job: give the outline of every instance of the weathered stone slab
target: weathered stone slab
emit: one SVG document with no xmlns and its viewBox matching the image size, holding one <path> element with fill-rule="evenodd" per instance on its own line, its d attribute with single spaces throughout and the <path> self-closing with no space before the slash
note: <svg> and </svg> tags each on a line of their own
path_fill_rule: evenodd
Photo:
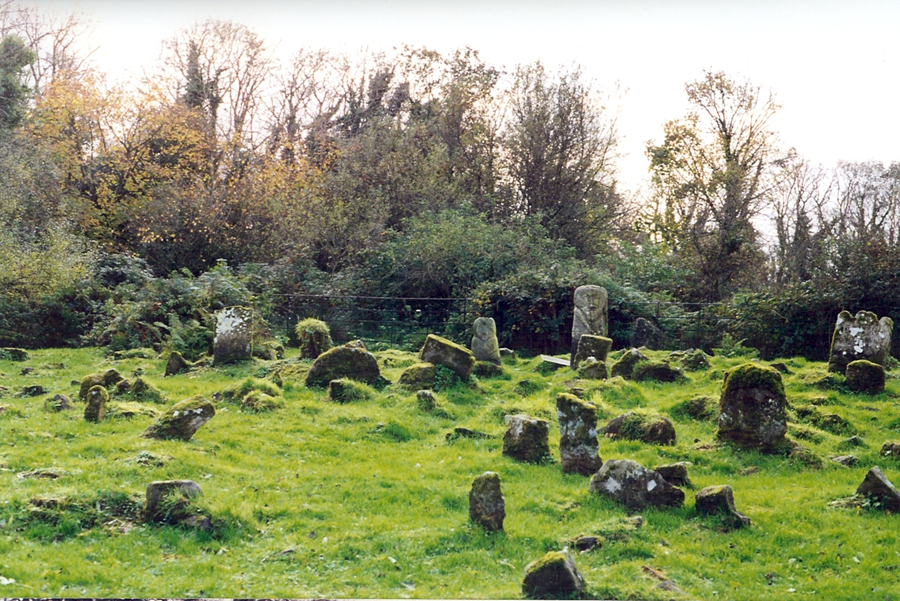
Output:
<svg viewBox="0 0 900 601">
<path fill-rule="evenodd" d="M 731 518 L 733 526 L 739 527 L 744 526 L 749 526 L 751 522 L 749 518 L 738 512 L 735 507 L 732 488 L 727 485 L 718 485 L 706 487 L 696 493 L 695 498 L 695 508 L 697 512 L 702 515 L 707 515 L 724 514 Z"/>
<path fill-rule="evenodd" d="M 856 360 L 847 364 L 845 373 L 847 385 L 852 391 L 870 394 L 878 394 L 884 392 L 886 377 L 884 367 L 876 363 L 866 360 Z"/>
<path fill-rule="evenodd" d="M 688 468 L 689 464 L 686 462 L 677 462 L 675 463 L 655 466 L 653 470 L 660 474 L 666 481 L 675 486 L 684 487 L 692 487 L 688 473 Z"/>
<path fill-rule="evenodd" d="M 577 344 L 577 351 L 572 359 L 571 366 L 573 370 L 578 369 L 580 363 L 593 356 L 597 362 L 605 363 L 609 352 L 612 346 L 612 339 L 602 336 L 587 334 L 582 335 Z"/>
<path fill-rule="evenodd" d="M 591 493 L 608 497 L 631 510 L 641 510 L 647 506 L 664 507 L 680 507 L 684 500 L 684 492 L 670 484 L 656 472 L 648 469 L 633 461 L 632 460 L 607 460 L 596 474 L 591 478 L 589 489 Z"/>
<path fill-rule="evenodd" d="M 584 579 L 578 571 L 572 556 L 566 551 L 551 551 L 540 558 L 528 564 L 525 569 L 522 590 L 524 595 L 530 598 L 543 599 L 569 598 L 580 592 L 584 586 Z"/>
<path fill-rule="evenodd" d="M 854 316 L 847 311 L 841 311 L 838 316 L 832 340 L 828 371 L 843 373 L 850 362 L 858 360 L 866 360 L 884 366 L 890 351 L 893 322 L 889 317 L 883 317 L 879 320 L 876 314 L 868 311 L 860 311 Z"/>
<path fill-rule="evenodd" d="M 343 346 L 335 347 L 321 354 L 314 362 L 307 375 L 305 382 L 307 387 L 327 387 L 332 380 L 347 378 L 373 385 L 378 383 L 380 378 L 380 369 L 375 356 L 364 348 L 353 345 L 345 345 Z"/>
<path fill-rule="evenodd" d="M 597 411 L 594 405 L 584 401 L 573 395 L 565 393 L 559 393 L 556 400 L 560 437 L 559 448 L 563 473 L 576 473 L 586 476 L 594 474 L 602 465 L 602 461 L 598 454 L 599 445 L 597 438 Z"/>
<path fill-rule="evenodd" d="M 573 360 L 578 350 L 578 343 L 582 335 L 607 336 L 608 326 L 608 297 L 607 292 L 603 287 L 592 285 L 577 287 L 574 294 L 574 311 L 572 333 L 571 356 Z"/>
<path fill-rule="evenodd" d="M 506 416 L 507 428 L 503 438 L 502 455 L 521 461 L 533 463 L 538 462 L 549 456 L 549 424 L 546 420 L 538 419 L 522 414 L 510 416 Z"/>
<path fill-rule="evenodd" d="M 435 364 L 420 362 L 406 368 L 401 374 L 399 378 L 398 384 L 406 389 L 418 391 L 424 389 L 430 389 L 434 387 L 436 379 L 436 371 Z"/>
<path fill-rule="evenodd" d="M 429 334 L 426 339 L 420 351 L 419 356 L 420 361 L 440 365 L 452 370 L 465 380 L 469 378 L 475 366 L 476 360 L 472 352 L 464 347 L 444 338 Z"/>
<path fill-rule="evenodd" d="M 471 342 L 471 350 L 476 360 L 486 362 L 493 363 L 499 365 L 501 362 L 501 358 L 496 330 L 496 324 L 493 318 L 485 317 L 480 317 L 474 321 L 474 335 Z"/>
<path fill-rule="evenodd" d="M 84 412 L 84 420 L 91 422 L 100 422 L 105 416 L 109 399 L 109 395 L 107 390 L 101 386 L 93 386 L 88 392 L 86 396 L 86 406 Z"/>
<path fill-rule="evenodd" d="M 220 365 L 248 360 L 252 358 L 252 309 L 247 307 L 228 307 L 217 314 L 216 334 L 214 340 L 214 365 Z"/>
<path fill-rule="evenodd" d="M 555 370 L 564 367 L 571 367 L 571 361 L 551 356 L 541 354 L 540 357 L 542 364 L 546 364 L 551 370 Z"/>
<path fill-rule="evenodd" d="M 146 438 L 161 439 L 177 439 L 185 441 L 190 440 L 197 430 L 210 420 L 215 414 L 215 410 L 212 404 L 205 398 L 201 396 L 196 396 L 181 401 L 170 408 L 155 422 L 149 426 L 142 436 Z"/>
<path fill-rule="evenodd" d="M 474 479 L 469 495 L 469 514 L 470 520 L 489 531 L 502 531 L 505 517 L 505 501 L 501 489 L 500 476 L 494 472 L 486 472 Z"/>
<path fill-rule="evenodd" d="M 745 448 L 752 448 L 764 450 L 773 450 L 783 447 L 786 441 L 784 437 L 787 431 L 786 399 L 780 372 L 770 367 L 746 362 L 725 373 L 725 381 L 719 405 L 718 428 L 718 438 Z"/>
</svg>

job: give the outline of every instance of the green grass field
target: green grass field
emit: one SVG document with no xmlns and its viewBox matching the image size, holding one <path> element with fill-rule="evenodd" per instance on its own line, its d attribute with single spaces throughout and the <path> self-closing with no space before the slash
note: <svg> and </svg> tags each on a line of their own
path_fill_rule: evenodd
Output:
<svg viewBox="0 0 900 601">
<path fill-rule="evenodd" d="M 719 399 L 724 371 L 744 361 L 714 357 L 710 370 L 689 373 L 682 384 L 576 381 L 568 368 L 544 376 L 535 370 L 539 359 L 507 359 L 502 378 L 445 383 L 436 394 L 442 413 L 419 410 L 415 394 L 390 386 L 353 405 L 326 402 L 326 392 L 305 389 L 301 369 L 283 382 L 280 409 L 258 413 L 242 411 L 239 404 L 217 401 L 217 415 L 188 442 L 141 439 L 152 416 L 108 416 L 99 424 L 84 422 L 74 379 L 115 366 L 127 378 L 139 370 L 168 397 L 168 405 L 196 394 L 213 395 L 250 377 L 266 377 L 269 367 L 262 361 L 163 378 L 164 359 L 110 360 L 98 349 L 32 351 L 26 363 L 1 362 L 0 471 L 0 596 L 519 598 L 524 566 L 549 550 L 560 550 L 581 534 L 600 534 L 604 547 L 574 557 L 587 585 L 585 598 L 664 599 L 673 595 L 657 589 L 654 571 L 672 579 L 690 599 L 900 599 L 900 517 L 872 507 L 834 508 L 829 502 L 852 496 L 868 469 L 877 464 L 895 484 L 900 484 L 900 459 L 879 455 L 883 442 L 900 438 L 899 380 L 889 378 L 886 393 L 868 397 L 813 385 L 825 372 L 825 364 L 791 358 L 784 381 L 791 406 L 813 408 L 793 415 L 789 436 L 810 451 L 807 455 L 776 456 L 747 452 L 716 444 L 714 420 L 694 421 L 677 410 L 680 403 L 701 396 Z M 601 458 L 629 458 L 645 466 L 689 460 L 693 487 L 680 510 L 645 510 L 643 528 L 630 528 L 626 509 L 588 493 L 588 478 L 560 473 L 555 397 L 575 385 L 598 406 L 602 422 L 637 408 L 670 416 L 678 432 L 674 447 L 601 439 Z M 214 518 L 212 533 L 144 523 L 136 517 L 149 481 L 190 478 L 204 489 L 199 505 Z M 504 415 L 522 412 L 550 420 L 553 461 L 539 465 L 520 464 L 500 455 Z M 468 493 L 473 477 L 488 470 L 500 473 L 507 511 L 504 533 L 488 534 L 468 522 Z M 750 528 L 727 531 L 718 519 L 695 514 L 693 492 L 714 483 L 732 485 L 738 510 L 753 520 Z M 415 355 L 394 350 L 377 353 L 383 374 L 394 383 Z M 58 392 L 75 398 L 75 410 L 56 413 L 45 409 L 44 401 Z M 456 425 L 493 435 L 488 439 L 445 439 Z M 17 397 L 22 387 L 38 384 L 48 391 L 43 397 Z M 852 452 L 860 462 L 850 469 L 829 458 Z M 841 445 L 853 433 L 862 438 L 863 446 Z M 56 477 L 21 477 L 37 469 Z M 833 413 L 847 421 L 822 419 Z"/>
</svg>

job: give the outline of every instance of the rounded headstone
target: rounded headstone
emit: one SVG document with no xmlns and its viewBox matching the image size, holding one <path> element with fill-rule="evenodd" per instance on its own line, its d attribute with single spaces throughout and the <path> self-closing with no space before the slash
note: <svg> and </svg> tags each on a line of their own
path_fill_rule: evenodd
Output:
<svg viewBox="0 0 900 601">
<path fill-rule="evenodd" d="M 499 365 L 501 362 L 501 358 L 496 331 L 496 325 L 494 319 L 489 317 L 480 317 L 475 320 L 473 327 L 474 331 L 474 335 L 471 342 L 471 349 L 474 356 L 477 361 L 493 363 Z"/>
<path fill-rule="evenodd" d="M 884 366 L 890 351 L 893 322 L 889 317 L 883 317 L 879 320 L 876 314 L 868 311 L 860 311 L 854 316 L 847 311 L 842 311 L 838 315 L 832 339 L 828 371 L 843 373 L 850 362 L 858 360 L 866 360 Z"/>
<path fill-rule="evenodd" d="M 572 360 L 578 351 L 578 343 L 582 335 L 590 335 L 607 336 L 608 326 L 608 298 L 607 291 L 603 288 L 594 284 L 577 287 L 574 293 L 574 310 L 572 331 L 571 354 Z"/>
<path fill-rule="evenodd" d="M 770 367 L 746 362 L 725 373 L 725 380 L 719 404 L 718 429 L 718 438 L 745 448 L 752 448 L 764 450 L 774 450 L 783 446 L 787 430 L 786 399 L 780 372 Z"/>
</svg>

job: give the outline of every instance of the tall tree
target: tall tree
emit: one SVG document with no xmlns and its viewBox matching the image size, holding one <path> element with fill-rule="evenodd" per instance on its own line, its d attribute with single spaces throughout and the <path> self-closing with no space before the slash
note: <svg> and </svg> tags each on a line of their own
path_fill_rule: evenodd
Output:
<svg viewBox="0 0 900 601">
<path fill-rule="evenodd" d="M 25 116 L 30 89 L 25 82 L 24 72 L 36 59 L 36 54 L 25 45 L 20 37 L 12 35 L 8 35 L 0 39 L 0 129 L 10 129 L 19 125 Z"/>
<path fill-rule="evenodd" d="M 694 274 L 688 295 L 698 299 L 718 301 L 751 280 L 763 261 L 753 220 L 768 201 L 773 182 L 773 162 L 777 157 L 777 139 L 770 122 L 779 108 L 772 95 L 749 83 L 734 81 L 721 72 L 706 72 L 702 79 L 684 86 L 691 107 L 685 117 L 664 124 L 664 141 L 659 145 L 647 144 L 656 202 L 655 228 L 657 232 L 674 248 L 679 257 Z"/>
</svg>

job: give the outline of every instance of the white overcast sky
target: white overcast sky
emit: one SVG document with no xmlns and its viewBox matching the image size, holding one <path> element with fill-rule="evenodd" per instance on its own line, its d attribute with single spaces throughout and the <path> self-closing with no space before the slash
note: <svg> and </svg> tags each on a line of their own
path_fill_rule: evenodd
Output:
<svg viewBox="0 0 900 601">
<path fill-rule="evenodd" d="M 114 79 L 155 67 L 162 41 L 194 23 L 208 18 L 228 19 L 245 24 L 263 36 L 280 57 L 287 58 L 300 48 L 331 48 L 344 51 L 385 50 L 404 44 L 446 51 L 466 46 L 478 50 L 486 63 L 511 70 L 515 65 L 539 59 L 549 67 L 578 63 L 599 88 L 611 90 L 617 83 L 626 91 L 620 106 L 619 130 L 621 137 L 620 179 L 624 188 L 634 191 L 646 178 L 647 162 L 643 150 L 648 140 L 659 140 L 664 122 L 685 113 L 684 83 L 700 78 L 704 69 L 720 70 L 773 91 L 783 107 L 776 125 L 783 143 L 815 162 L 831 165 L 837 161 L 900 161 L 900 1 L 788 1 L 636 0 L 589 1 L 331 0 L 197 0 L 27 0 L 23 3 L 51 12 L 82 12 L 92 21 L 92 44 L 98 46 L 94 64 Z"/>
</svg>

